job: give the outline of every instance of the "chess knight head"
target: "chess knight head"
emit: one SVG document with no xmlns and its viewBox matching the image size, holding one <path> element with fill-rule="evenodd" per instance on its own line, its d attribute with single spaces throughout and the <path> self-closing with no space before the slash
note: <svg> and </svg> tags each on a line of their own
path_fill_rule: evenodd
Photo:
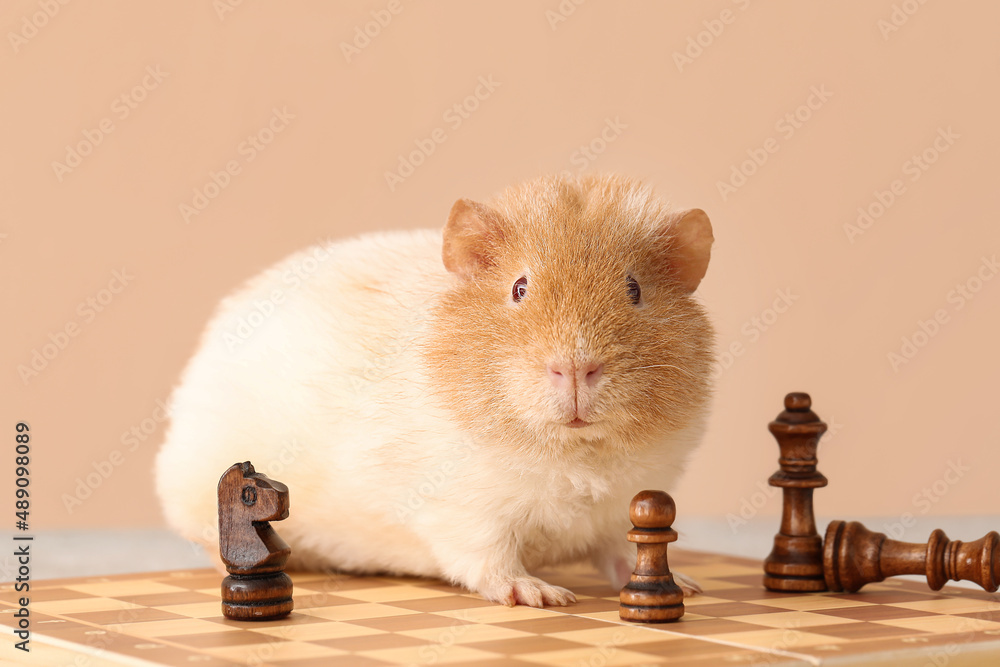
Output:
<svg viewBox="0 0 1000 667">
<path fill-rule="evenodd" d="M 231 465 L 220 481 L 220 509 L 223 505 L 223 491 L 228 499 L 225 505 L 248 521 L 276 521 L 286 519 L 289 513 L 289 498 L 287 485 L 270 479 L 262 473 L 257 473 L 250 461 Z M 238 496 L 240 502 L 234 502 Z"/>
<path fill-rule="evenodd" d="M 281 555 L 277 552 L 287 552 L 288 548 L 267 522 L 284 520 L 289 514 L 289 495 L 287 486 L 255 471 L 250 461 L 232 465 L 221 477 L 218 488 L 220 543 L 220 554 L 225 564 L 233 571 L 233 567 L 240 568 L 266 563 L 273 564 L 284 563 L 288 553 Z"/>
</svg>

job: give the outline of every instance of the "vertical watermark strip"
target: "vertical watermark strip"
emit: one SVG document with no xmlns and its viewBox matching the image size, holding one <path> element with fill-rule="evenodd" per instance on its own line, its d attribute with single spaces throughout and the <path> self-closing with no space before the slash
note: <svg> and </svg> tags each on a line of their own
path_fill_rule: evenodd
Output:
<svg viewBox="0 0 1000 667">
<path fill-rule="evenodd" d="M 30 589 L 30 549 L 33 536 L 15 534 L 13 549 L 17 562 L 17 576 L 15 580 L 15 591 L 25 594 L 18 598 L 17 610 L 13 613 L 18 622 L 13 632 L 20 642 L 15 642 L 15 648 L 29 653 L 30 631 L 29 593 Z M 30 428 L 26 422 L 18 422 L 15 427 L 15 519 L 15 526 L 19 531 L 26 532 L 29 527 L 30 497 Z"/>
</svg>

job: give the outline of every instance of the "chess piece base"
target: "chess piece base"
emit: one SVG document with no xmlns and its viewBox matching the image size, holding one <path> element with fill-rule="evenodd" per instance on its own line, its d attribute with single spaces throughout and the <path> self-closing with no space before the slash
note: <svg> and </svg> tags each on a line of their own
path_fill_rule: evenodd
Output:
<svg viewBox="0 0 1000 667">
<path fill-rule="evenodd" d="M 827 586 L 824 578 L 778 576 L 765 574 L 763 581 L 764 587 L 769 590 L 779 592 L 822 592 L 827 590 Z"/>
<path fill-rule="evenodd" d="M 765 576 L 762 582 L 767 590 L 786 592 L 819 592 L 827 590 L 827 584 L 824 576 L 823 557 L 823 541 L 818 535 L 808 536 L 790 536 L 779 533 L 775 537 L 773 550 L 764 563 Z"/>
<path fill-rule="evenodd" d="M 634 581 L 623 588 L 620 594 L 620 619 L 638 622 L 655 623 L 674 621 L 682 617 L 685 612 L 683 601 L 683 592 L 670 576 L 669 581 L 659 581 L 646 584 L 638 584 Z"/>
<path fill-rule="evenodd" d="M 293 609 L 292 591 L 293 585 L 289 576 L 282 572 L 259 575 L 241 575 L 231 574 L 223 579 L 221 589 L 223 614 L 228 618 L 236 620 L 274 620 L 288 615 Z"/>
<path fill-rule="evenodd" d="M 684 613 L 684 608 L 683 604 L 659 607 L 641 607 L 622 604 L 620 607 L 620 619 L 634 622 L 655 623 L 659 623 L 675 621 L 681 618 Z"/>
</svg>

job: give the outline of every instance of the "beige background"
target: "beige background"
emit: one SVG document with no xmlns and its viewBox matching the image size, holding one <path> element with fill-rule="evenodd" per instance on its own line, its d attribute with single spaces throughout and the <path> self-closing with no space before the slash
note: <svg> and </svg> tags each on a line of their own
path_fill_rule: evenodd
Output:
<svg viewBox="0 0 1000 667">
<path fill-rule="evenodd" d="M 845 517 L 996 513 L 1000 440 L 997 399 L 1000 284 L 987 260 L 1000 250 L 997 177 L 1000 51 L 995 33 L 1000 7 L 990 2 L 690 2 L 399 2 L 337 2 L 229 3 L 19 0 L 3 3 L 0 26 L 0 253 L 5 315 L 0 335 L 3 428 L 12 442 L 15 421 L 30 421 L 33 436 L 33 528 L 161 525 L 151 486 L 151 463 L 163 433 L 157 401 L 166 399 L 216 301 L 246 278 L 300 246 L 367 230 L 440 225 L 457 197 L 483 198 L 506 185 L 543 172 L 584 168 L 640 175 L 680 206 L 701 206 L 713 219 L 718 244 L 701 294 L 718 328 L 721 351 L 737 346 L 720 371 L 711 430 L 676 497 L 683 516 L 773 516 L 781 503 L 759 491 L 776 465 L 777 449 L 766 428 L 788 390 L 807 390 L 834 431 L 821 447 L 821 467 L 832 483 L 818 498 L 823 513 Z M 438 127 L 446 137 L 410 176 L 390 190 L 384 175 Z M 189 222 L 180 211 L 232 161 L 239 170 Z M 480 77 L 498 83 L 457 126 L 448 110 L 476 92 Z M 348 60 L 342 46 L 373 20 L 372 13 L 392 19 Z M 275 107 L 287 118 L 252 159 L 243 143 L 271 123 Z M 896 182 L 893 203 L 850 239 L 861 206 L 877 212 Z M 724 194 L 718 186 L 755 155 L 763 165 L 747 164 L 745 182 Z M 887 355 L 902 352 L 904 336 L 920 344 L 912 358 L 894 369 Z M 80 143 L 87 154 L 69 171 L 53 165 Z M 12 444 L 3 455 L 2 484 L 13 486 Z M 37 352 L 51 356 L 36 374 L 21 377 Z M 918 323 L 942 319 L 928 337 Z M 969 282 L 971 300 L 952 291 Z M 592 161 L 579 149 L 594 142 Z M 926 151 L 925 171 L 912 160 Z"/>
</svg>

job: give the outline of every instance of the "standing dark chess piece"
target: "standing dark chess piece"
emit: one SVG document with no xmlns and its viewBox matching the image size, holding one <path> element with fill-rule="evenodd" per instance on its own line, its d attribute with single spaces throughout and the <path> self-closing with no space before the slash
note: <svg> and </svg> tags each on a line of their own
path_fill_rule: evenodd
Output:
<svg viewBox="0 0 1000 667">
<path fill-rule="evenodd" d="M 676 515 L 676 508 L 673 500 L 666 492 L 646 490 L 636 495 L 630 505 L 630 517 L 634 527 L 628 534 L 627 539 L 637 544 L 637 564 L 628 584 L 620 591 L 620 618 L 631 621 L 657 623 L 677 620 L 684 614 L 683 591 L 675 582 L 669 568 L 667 554 L 668 545 L 677 539 L 678 535 L 671 527 Z"/>
<path fill-rule="evenodd" d="M 827 486 L 828 480 L 817 469 L 816 451 L 819 439 L 828 427 L 812 412 L 810 395 L 794 391 L 785 396 L 785 410 L 768 426 L 780 447 L 779 470 L 770 477 L 769 484 L 783 489 L 783 511 L 780 531 L 776 534 L 772 551 L 764 563 L 764 587 L 774 591 L 802 592 L 826 590 L 823 563 L 823 542 L 816 529 L 813 506 L 813 489 Z"/>
<path fill-rule="evenodd" d="M 238 620 L 274 620 L 288 615 L 293 608 L 292 581 L 283 571 L 291 550 L 268 522 L 286 519 L 289 512 L 289 494 L 286 486 L 256 472 L 250 461 L 232 465 L 221 478 L 218 486 L 220 554 L 229 574 L 222 582 L 222 611 L 227 618 Z"/>
</svg>

